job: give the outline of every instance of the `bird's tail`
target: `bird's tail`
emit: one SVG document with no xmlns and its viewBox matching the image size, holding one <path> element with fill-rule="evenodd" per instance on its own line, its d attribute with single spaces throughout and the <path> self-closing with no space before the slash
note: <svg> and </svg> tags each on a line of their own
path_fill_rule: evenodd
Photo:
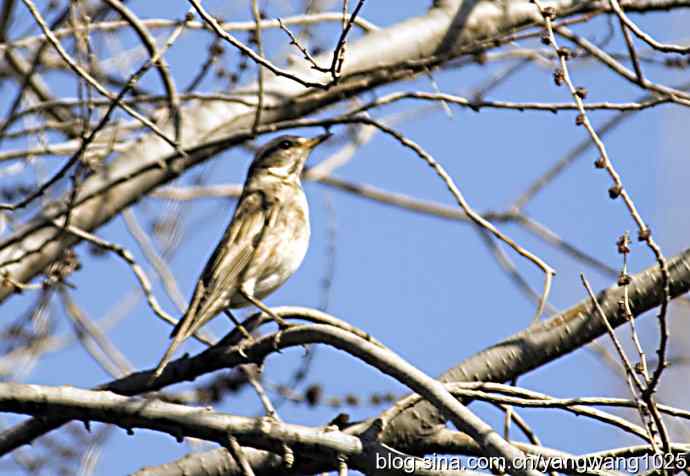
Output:
<svg viewBox="0 0 690 476">
<path fill-rule="evenodd" d="M 160 376 L 171 359 L 172 356 L 179 346 L 186 338 L 182 333 L 176 333 L 162 358 L 161 359 L 153 373 L 152 379 L 156 379 Z"/>
<path fill-rule="evenodd" d="M 162 374 L 173 355 L 181 343 L 194 333 L 199 328 L 202 323 L 198 322 L 198 316 L 197 312 L 202 293 L 196 293 L 195 297 L 184 315 L 175 326 L 170 336 L 173 339 L 154 371 L 151 379 L 155 380 Z"/>
</svg>

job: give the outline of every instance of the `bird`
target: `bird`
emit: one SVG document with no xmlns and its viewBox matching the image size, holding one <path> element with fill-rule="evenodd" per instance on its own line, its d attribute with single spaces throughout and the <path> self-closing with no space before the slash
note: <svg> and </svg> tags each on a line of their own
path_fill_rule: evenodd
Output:
<svg viewBox="0 0 690 476">
<path fill-rule="evenodd" d="M 217 315 L 225 310 L 232 319 L 229 309 L 253 305 L 274 318 L 282 329 L 284 322 L 260 301 L 278 288 L 299 268 L 309 247 L 310 228 L 308 203 L 301 184 L 301 175 L 306 161 L 312 150 L 333 135 L 327 132 L 312 138 L 286 135 L 275 138 L 259 148 L 248 170 L 242 191 L 232 218 L 219 242 L 200 275 L 187 309 L 170 334 L 172 340 L 153 374 L 154 379 L 160 376 L 179 345 Z"/>
</svg>

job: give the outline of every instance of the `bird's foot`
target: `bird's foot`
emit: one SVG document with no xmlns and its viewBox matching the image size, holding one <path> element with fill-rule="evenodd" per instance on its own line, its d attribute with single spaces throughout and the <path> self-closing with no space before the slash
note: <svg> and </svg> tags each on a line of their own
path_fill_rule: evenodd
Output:
<svg viewBox="0 0 690 476">
<path fill-rule="evenodd" d="M 249 358 L 245 350 L 247 348 L 256 341 L 255 340 L 250 334 L 248 337 L 240 341 L 237 345 L 237 350 L 239 354 L 243 357 L 247 359 Z"/>
</svg>

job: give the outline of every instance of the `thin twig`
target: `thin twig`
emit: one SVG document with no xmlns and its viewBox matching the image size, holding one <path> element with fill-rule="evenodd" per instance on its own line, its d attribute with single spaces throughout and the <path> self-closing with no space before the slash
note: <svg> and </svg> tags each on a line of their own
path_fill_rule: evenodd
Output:
<svg viewBox="0 0 690 476">
<path fill-rule="evenodd" d="M 344 24 L 339 38 L 333 53 L 331 66 L 330 69 L 331 75 L 333 82 L 337 81 L 340 75 L 344 61 L 347 37 L 355 20 L 364 4 L 365 0 L 359 0 L 348 20 Z M 344 15 L 347 10 L 347 0 L 344 0 L 343 5 Z"/>
<path fill-rule="evenodd" d="M 256 111 L 252 128 L 254 133 L 261 122 L 261 117 L 264 100 L 264 75 L 263 66 L 257 62 L 257 81 L 258 87 Z M 257 0 L 251 0 L 252 13 L 256 27 L 254 31 L 254 35 L 259 57 L 264 57 L 264 51 L 261 32 L 261 13 L 260 13 Z"/>
<path fill-rule="evenodd" d="M 124 260 L 129 266 L 136 277 L 145 295 L 150 308 L 158 317 L 174 326 L 179 322 L 164 311 L 153 294 L 151 284 L 146 274 L 128 250 L 114 243 L 109 242 L 98 237 L 84 230 L 71 225 L 64 228 L 68 232 L 105 250 L 111 251 Z M 201 332 L 197 332 L 194 337 L 201 342 L 207 345 L 214 345 Z M 62 228 L 63 224 L 55 222 L 55 227 Z"/>
<path fill-rule="evenodd" d="M 302 85 L 306 88 L 314 87 L 324 89 L 327 85 L 319 83 L 315 83 L 301 78 L 286 70 L 279 68 L 265 58 L 255 53 L 252 49 L 245 45 L 223 29 L 219 22 L 214 18 L 203 8 L 198 0 L 188 0 L 193 6 L 196 11 L 218 36 L 222 38 L 255 61 L 258 66 L 263 66 L 276 75 L 288 78 Z"/>
<path fill-rule="evenodd" d="M 669 438 L 663 422 L 655 409 L 652 397 L 666 365 L 666 352 L 668 343 L 667 310 L 670 299 L 670 281 L 668 268 L 666 260 L 659 246 L 652 237 L 651 229 L 644 221 L 627 191 L 624 187 L 620 176 L 614 167 L 609 157 L 605 146 L 593 127 L 583 106 L 586 90 L 575 87 L 571 78 L 567 63 L 570 57 L 570 52 L 566 49 L 559 47 L 554 33 L 556 29 L 552 23 L 552 14 L 543 7 L 540 0 L 533 0 L 543 17 L 550 45 L 558 55 L 560 64 L 559 76 L 567 86 L 572 97 L 578 105 L 579 113 L 576 120 L 576 124 L 584 126 L 589 134 L 599 153 L 599 158 L 596 163 L 596 167 L 605 169 L 613 182 L 613 186 L 609 190 L 609 195 L 612 199 L 621 198 L 638 228 L 638 239 L 645 242 L 654 255 L 659 266 L 662 278 L 661 285 L 663 294 L 663 298 L 657 318 L 659 325 L 659 343 L 657 351 L 658 362 L 649 384 L 644 388 L 642 399 L 647 403 L 660 435 L 664 451 L 668 451 Z M 590 43 L 574 35 L 569 36 L 580 46 Z M 645 87 L 667 92 L 668 88 L 651 87 L 648 81 L 641 80 Z M 566 28 L 557 28 L 558 34 L 570 34 Z M 598 52 L 598 48 L 591 45 L 590 51 Z M 605 58 L 605 54 L 599 54 L 600 58 Z"/>
</svg>

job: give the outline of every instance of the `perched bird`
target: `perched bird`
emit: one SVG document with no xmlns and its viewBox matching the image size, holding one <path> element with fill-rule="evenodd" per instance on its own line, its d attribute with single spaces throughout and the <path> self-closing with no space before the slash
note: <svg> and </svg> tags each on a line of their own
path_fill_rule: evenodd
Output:
<svg viewBox="0 0 690 476">
<path fill-rule="evenodd" d="M 230 308 L 243 307 L 252 304 L 271 315 L 282 325 L 282 321 L 260 301 L 284 283 L 299 267 L 308 249 L 310 233 L 308 204 L 300 180 L 303 167 L 311 151 L 332 135 L 327 133 L 313 138 L 282 136 L 272 140 L 258 150 L 249 170 L 232 219 L 223 236 L 202 272 L 187 310 L 171 333 L 172 342 L 154 372 L 154 378 L 161 374 L 178 346 L 219 313 Z"/>
</svg>

